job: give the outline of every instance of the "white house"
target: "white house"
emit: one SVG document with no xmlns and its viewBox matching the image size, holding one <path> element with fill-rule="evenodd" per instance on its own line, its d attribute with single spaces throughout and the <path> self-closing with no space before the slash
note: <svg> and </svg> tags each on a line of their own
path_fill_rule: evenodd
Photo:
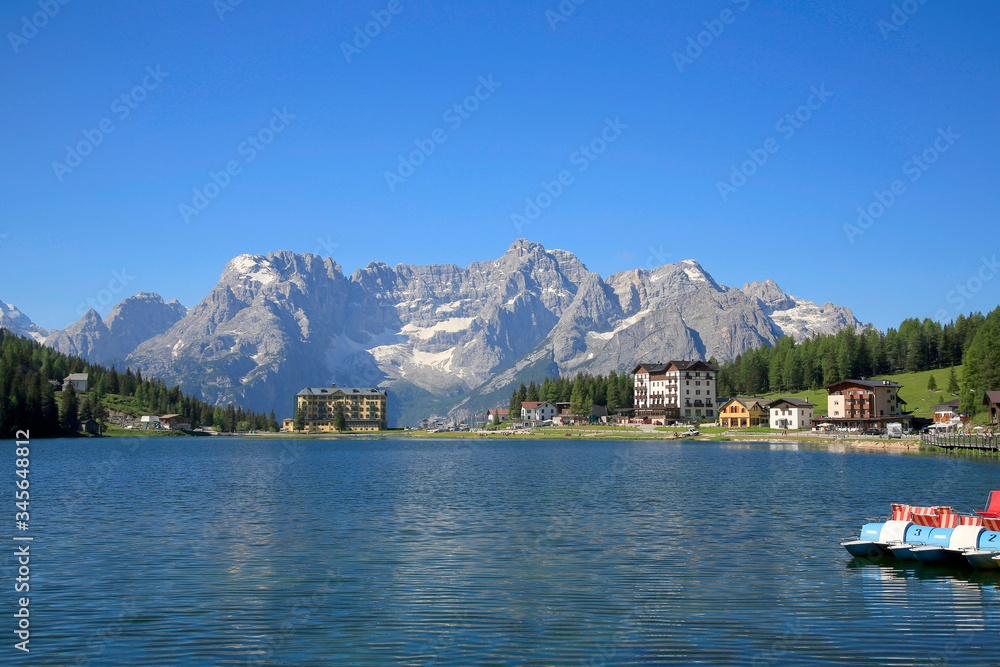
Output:
<svg viewBox="0 0 1000 667">
<path fill-rule="evenodd" d="M 528 422 L 544 421 L 553 419 L 557 413 L 556 406 L 546 401 L 544 402 L 521 402 L 521 421 Z"/>
<path fill-rule="evenodd" d="M 72 384 L 76 392 L 86 392 L 88 383 L 89 373 L 70 373 L 63 381 L 63 389 L 67 388 L 69 384 Z"/>
<path fill-rule="evenodd" d="M 814 420 L 814 409 L 816 405 L 806 400 L 797 398 L 779 398 L 770 404 L 769 408 L 770 416 L 770 428 L 774 430 L 785 429 L 794 430 L 811 428 Z"/>
</svg>

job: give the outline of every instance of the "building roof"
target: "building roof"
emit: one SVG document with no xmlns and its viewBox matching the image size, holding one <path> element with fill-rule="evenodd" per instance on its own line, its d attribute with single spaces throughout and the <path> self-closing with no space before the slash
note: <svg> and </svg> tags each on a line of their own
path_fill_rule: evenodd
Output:
<svg viewBox="0 0 1000 667">
<path fill-rule="evenodd" d="M 521 404 L 522 408 L 533 409 L 543 405 L 553 405 L 545 400 L 540 402 L 522 402 Z"/>
<path fill-rule="evenodd" d="M 598 417 L 608 417 L 608 412 L 606 406 L 594 405 L 592 408 L 591 415 Z"/>
<path fill-rule="evenodd" d="M 345 395 L 376 396 L 387 396 L 387 391 L 374 388 L 345 388 L 331 387 L 309 388 L 308 387 L 298 391 L 297 396 L 308 396 L 331 395 L 341 394 Z"/>
<path fill-rule="evenodd" d="M 665 364 L 661 363 L 640 363 L 633 369 L 632 374 L 635 374 L 640 368 L 650 373 L 663 373 L 672 370 L 682 371 L 687 370 L 704 370 L 717 372 L 720 369 L 712 363 L 700 360 L 672 360 Z"/>
<path fill-rule="evenodd" d="M 782 397 L 773 401 L 768 407 L 773 408 L 781 404 L 786 403 L 798 407 L 815 407 L 817 405 L 807 400 L 795 397 Z"/>
<path fill-rule="evenodd" d="M 983 404 L 987 405 L 1000 403 L 1000 391 L 988 391 L 985 392 Z"/>
<path fill-rule="evenodd" d="M 63 379 L 66 381 L 88 381 L 89 373 L 71 373 Z"/>
<path fill-rule="evenodd" d="M 771 402 L 769 399 L 758 397 L 734 397 L 726 401 L 726 403 L 732 402 L 736 402 L 740 404 L 749 411 L 756 403 L 761 409 L 768 409 Z"/>
<path fill-rule="evenodd" d="M 187 419 L 184 415 L 173 413 L 169 414 L 165 414 L 160 416 L 160 420 L 178 418 Z"/>
<path fill-rule="evenodd" d="M 952 411 L 957 409 L 960 407 L 961 399 L 957 398 L 950 401 L 940 404 L 934 406 L 934 411 L 937 412 Z"/>
<path fill-rule="evenodd" d="M 505 415 L 509 414 L 509 408 L 493 408 L 487 410 L 488 414 L 492 413 L 500 415 Z"/>
<path fill-rule="evenodd" d="M 851 385 L 872 388 L 884 387 L 889 388 L 900 388 L 903 386 L 891 380 L 868 380 L 846 379 L 831 384 L 822 388 L 827 390 L 842 385 Z"/>
</svg>

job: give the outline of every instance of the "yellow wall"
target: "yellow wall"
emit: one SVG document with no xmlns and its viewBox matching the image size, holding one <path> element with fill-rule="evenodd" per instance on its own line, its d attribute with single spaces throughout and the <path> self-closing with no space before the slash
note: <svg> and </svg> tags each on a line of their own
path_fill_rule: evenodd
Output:
<svg viewBox="0 0 1000 667">
<path fill-rule="evenodd" d="M 354 395 L 335 390 L 334 393 L 317 395 L 297 396 L 297 408 L 303 411 L 307 429 L 322 431 L 335 431 L 333 424 L 337 404 L 343 406 L 348 429 L 356 431 L 377 431 L 387 427 L 386 396 Z"/>
</svg>

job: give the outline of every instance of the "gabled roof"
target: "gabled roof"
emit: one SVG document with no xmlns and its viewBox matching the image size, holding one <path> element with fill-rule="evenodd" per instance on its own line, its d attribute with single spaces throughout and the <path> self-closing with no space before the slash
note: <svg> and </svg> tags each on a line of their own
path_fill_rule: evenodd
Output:
<svg viewBox="0 0 1000 667">
<path fill-rule="evenodd" d="M 784 404 L 788 404 L 792 406 L 805 408 L 810 407 L 815 407 L 817 405 L 807 400 L 795 397 L 782 397 L 771 402 L 771 404 L 767 407 L 774 408 Z"/>
<path fill-rule="evenodd" d="M 632 374 L 635 374 L 642 369 L 650 373 L 664 373 L 670 371 L 688 371 L 692 370 L 719 371 L 718 367 L 708 362 L 700 360 L 672 360 L 665 364 L 661 363 L 641 363 L 633 369 Z"/>
<path fill-rule="evenodd" d="M 734 397 L 726 401 L 726 405 L 732 402 L 740 403 L 748 412 L 752 409 L 755 404 L 764 410 L 768 410 L 771 400 L 759 397 Z"/>
<path fill-rule="evenodd" d="M 986 405 L 1000 403 L 1000 391 L 988 391 L 985 392 L 983 404 Z"/>
<path fill-rule="evenodd" d="M 668 365 L 660 363 L 640 363 L 633 369 L 632 374 L 637 374 L 641 370 L 650 373 L 661 373 L 666 371 Z"/>
<path fill-rule="evenodd" d="M 524 408 L 529 409 L 533 409 L 538 407 L 542 405 L 553 405 L 546 401 L 541 401 L 539 402 L 522 402 L 521 405 Z"/>
<path fill-rule="evenodd" d="M 668 367 L 672 367 L 677 370 L 695 370 L 718 371 L 719 369 L 715 365 L 705 361 L 699 360 L 671 360 L 667 365 Z"/>
<path fill-rule="evenodd" d="M 826 390 L 843 385 L 849 385 L 865 387 L 873 389 L 881 387 L 890 388 L 900 388 L 903 386 L 893 381 L 885 380 L 868 380 L 846 379 L 831 384 L 822 388 Z"/>
<path fill-rule="evenodd" d="M 88 381 L 89 373 L 71 373 L 63 380 L 68 381 Z"/>
<path fill-rule="evenodd" d="M 954 411 L 960 407 L 961 399 L 957 397 L 956 399 L 936 405 L 933 408 L 935 412 Z"/>
</svg>

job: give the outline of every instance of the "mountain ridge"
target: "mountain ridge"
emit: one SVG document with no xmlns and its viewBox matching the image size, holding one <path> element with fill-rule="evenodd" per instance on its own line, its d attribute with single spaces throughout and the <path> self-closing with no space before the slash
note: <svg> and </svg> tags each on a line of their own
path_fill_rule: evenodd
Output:
<svg viewBox="0 0 1000 667">
<path fill-rule="evenodd" d="M 253 409 L 273 408 L 282 416 L 291 416 L 293 394 L 303 386 L 338 385 L 379 387 L 406 393 L 408 405 L 391 405 L 394 424 L 416 423 L 423 409 L 480 410 L 475 397 L 494 396 L 526 374 L 623 371 L 642 360 L 674 358 L 730 359 L 751 347 L 774 344 L 783 334 L 799 339 L 848 327 L 864 328 L 847 307 L 802 300 L 784 293 L 772 279 L 733 288 L 721 285 L 695 260 L 618 272 L 603 279 L 568 250 L 546 250 L 540 243 L 518 238 L 500 258 L 468 264 L 395 265 L 374 261 L 346 276 L 334 259 L 288 251 L 237 255 L 226 264 L 215 287 L 190 310 L 151 293 L 125 299 L 104 321 L 92 312 L 64 331 L 48 333 L 45 344 L 89 358 L 112 357 L 217 403 L 238 402 Z M 146 327 L 135 323 L 148 310 Z"/>
</svg>

